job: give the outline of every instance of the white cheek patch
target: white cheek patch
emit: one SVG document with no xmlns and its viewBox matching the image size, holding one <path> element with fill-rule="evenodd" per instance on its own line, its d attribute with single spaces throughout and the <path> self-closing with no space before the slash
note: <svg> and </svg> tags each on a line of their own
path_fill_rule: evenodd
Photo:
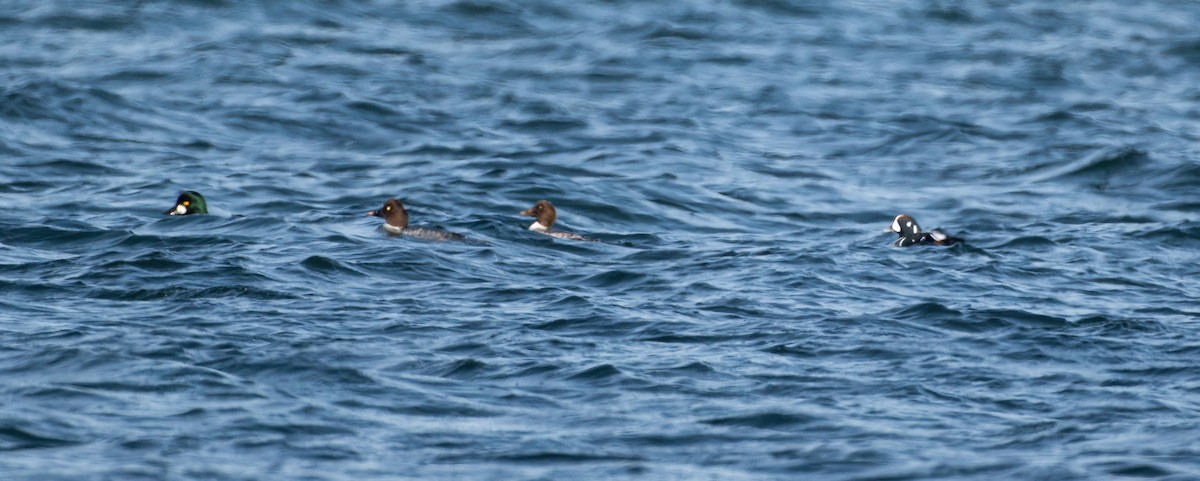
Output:
<svg viewBox="0 0 1200 481">
<path fill-rule="evenodd" d="M 901 230 L 899 223 L 899 217 L 897 217 L 893 222 L 892 227 L 891 227 L 893 231 L 899 233 Z"/>
<path fill-rule="evenodd" d="M 186 215 L 187 213 L 187 207 L 181 204 L 180 204 L 176 206 L 175 210 L 175 214 L 178 215 Z"/>
</svg>

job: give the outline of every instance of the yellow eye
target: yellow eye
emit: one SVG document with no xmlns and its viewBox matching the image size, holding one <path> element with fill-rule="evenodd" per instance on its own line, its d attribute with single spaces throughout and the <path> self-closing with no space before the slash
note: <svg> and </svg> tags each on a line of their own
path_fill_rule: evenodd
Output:
<svg viewBox="0 0 1200 481">
<path fill-rule="evenodd" d="M 389 207 L 388 205 L 385 209 L 385 210 L 390 211 L 391 209 L 390 205 Z"/>
<path fill-rule="evenodd" d="M 186 207 L 190 205 L 190 201 L 186 201 L 186 200 L 181 204 Z"/>
</svg>

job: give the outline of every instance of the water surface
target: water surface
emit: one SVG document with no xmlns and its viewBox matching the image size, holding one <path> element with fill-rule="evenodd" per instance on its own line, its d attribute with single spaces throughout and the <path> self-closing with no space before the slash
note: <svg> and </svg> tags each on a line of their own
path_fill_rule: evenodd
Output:
<svg viewBox="0 0 1200 481">
<path fill-rule="evenodd" d="M 1198 479 L 1200 287 L 1200 130 L 1200 7 L 1178 2 L 895 1 L 559 2 L 448 1 L 415 3 L 166 1 L 125 3 L 17 0 L 0 13 L 0 394 L 0 471 L 13 480 L 721 479 Z M 366 212 L 390 197 L 403 198 L 414 224 L 466 234 L 473 243 L 431 242 L 387 235 Z M 969 240 L 952 248 L 892 249 L 885 229 L 899 212 Z M 599 241 L 573 242 L 532 233 L 519 213 L 541 198 L 556 203 L 561 226 Z M 182 189 L 204 192 L 213 214 L 180 218 L 161 215 Z"/>
</svg>

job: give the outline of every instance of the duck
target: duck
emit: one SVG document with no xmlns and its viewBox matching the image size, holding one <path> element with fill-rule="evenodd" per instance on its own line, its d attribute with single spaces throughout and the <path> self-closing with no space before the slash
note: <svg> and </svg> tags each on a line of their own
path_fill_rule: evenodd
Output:
<svg viewBox="0 0 1200 481">
<path fill-rule="evenodd" d="M 921 244 L 930 245 L 948 246 L 965 241 L 962 239 L 951 236 L 939 230 L 923 232 L 913 217 L 905 214 L 900 214 L 895 217 L 890 227 L 890 231 L 899 234 L 898 238 L 892 245 L 899 247 L 908 247 Z"/>
<path fill-rule="evenodd" d="M 208 213 L 206 201 L 204 197 L 199 192 L 193 191 L 186 191 L 179 194 L 174 206 L 163 213 L 166 215 L 181 215 L 204 214 Z"/>
<path fill-rule="evenodd" d="M 548 200 L 539 200 L 530 208 L 519 213 L 520 215 L 533 217 L 536 219 L 529 227 L 530 230 L 558 238 L 582 241 L 586 241 L 590 239 L 574 233 L 552 229 L 557 216 L 555 207 Z"/>
<path fill-rule="evenodd" d="M 464 240 L 465 236 L 452 232 L 439 229 L 409 226 L 408 224 L 409 216 L 401 201 L 394 198 L 388 198 L 379 210 L 372 210 L 367 213 L 368 216 L 382 217 L 386 223 L 382 227 L 391 234 L 409 236 L 429 240 Z"/>
</svg>

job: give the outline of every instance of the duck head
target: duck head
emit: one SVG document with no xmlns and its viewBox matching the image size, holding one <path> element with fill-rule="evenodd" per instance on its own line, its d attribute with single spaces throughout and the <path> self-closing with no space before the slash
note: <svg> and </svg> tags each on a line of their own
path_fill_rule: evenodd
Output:
<svg viewBox="0 0 1200 481">
<path fill-rule="evenodd" d="M 904 214 L 900 214 L 894 219 L 890 229 L 893 232 L 898 234 L 902 237 L 909 237 L 921 233 L 920 227 L 911 216 Z"/>
<path fill-rule="evenodd" d="M 396 199 L 392 198 L 387 200 L 380 209 L 369 211 L 366 215 L 384 218 L 387 225 L 397 229 L 404 229 L 408 223 L 408 214 L 401 202 Z"/>
<path fill-rule="evenodd" d="M 207 214 L 207 206 L 205 198 L 199 193 L 195 191 L 185 191 L 178 196 L 174 207 L 164 212 L 167 215 L 178 215 Z"/>
<path fill-rule="evenodd" d="M 552 227 L 556 220 L 556 209 L 549 201 L 543 200 L 539 200 L 534 206 L 524 211 L 520 212 L 520 215 L 533 217 L 537 219 L 528 229 L 538 231 L 548 231 Z"/>
</svg>

